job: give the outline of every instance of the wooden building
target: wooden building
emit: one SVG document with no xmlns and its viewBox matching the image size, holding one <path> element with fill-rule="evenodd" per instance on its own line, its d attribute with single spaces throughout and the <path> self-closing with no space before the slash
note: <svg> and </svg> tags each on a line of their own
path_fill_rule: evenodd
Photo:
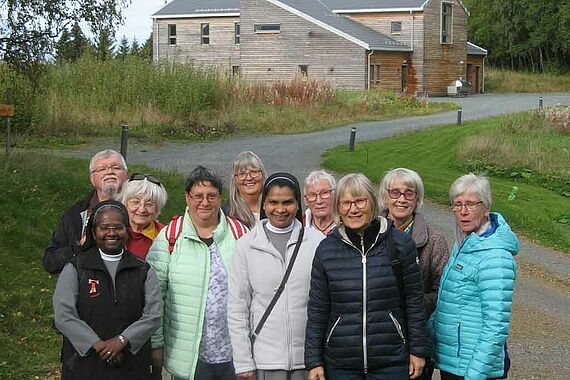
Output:
<svg viewBox="0 0 570 380">
<path fill-rule="evenodd" d="M 270 82 L 291 79 L 295 74 L 305 75 L 312 79 L 327 80 L 335 87 L 350 89 L 380 89 L 413 94 L 444 95 L 452 81 L 462 78 L 472 83 L 472 92 L 484 92 L 484 66 L 485 50 L 467 41 L 467 28 L 468 12 L 461 0 L 174 0 L 153 15 L 153 60 L 173 60 L 201 65 L 211 65 L 241 76 L 249 81 Z"/>
</svg>

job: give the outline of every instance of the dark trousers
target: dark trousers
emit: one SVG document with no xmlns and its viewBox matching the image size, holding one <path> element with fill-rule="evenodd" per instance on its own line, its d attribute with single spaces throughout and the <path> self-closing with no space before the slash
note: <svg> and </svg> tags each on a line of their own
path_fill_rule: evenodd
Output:
<svg viewBox="0 0 570 380">
<path fill-rule="evenodd" d="M 440 371 L 441 376 L 441 380 L 464 380 L 464 377 L 460 376 L 450 373 L 444 371 Z M 495 380 L 500 378 L 488 378 L 488 380 Z"/>
<path fill-rule="evenodd" d="M 361 371 L 356 371 L 333 369 L 326 370 L 326 379 L 329 380 L 409 380 L 408 370 L 408 366 L 398 366 L 396 367 L 388 367 L 374 370 L 367 373 L 366 374 Z"/>
<path fill-rule="evenodd" d="M 209 364 L 198 360 L 197 366 L 195 371 L 194 380 L 236 380 L 235 370 L 232 362 Z M 188 379 L 172 376 L 172 380 L 186 380 Z"/>
<path fill-rule="evenodd" d="M 434 372 L 434 363 L 432 359 L 426 357 L 426 361 L 425 366 L 421 374 L 417 379 L 418 380 L 431 380 Z"/>
</svg>

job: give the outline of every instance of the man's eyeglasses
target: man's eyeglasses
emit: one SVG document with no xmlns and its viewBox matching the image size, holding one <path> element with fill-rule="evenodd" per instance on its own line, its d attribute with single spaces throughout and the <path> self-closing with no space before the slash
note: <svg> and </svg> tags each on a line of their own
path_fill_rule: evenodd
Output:
<svg viewBox="0 0 570 380">
<path fill-rule="evenodd" d="M 209 203 L 214 202 L 218 200 L 220 196 L 219 194 L 210 194 L 206 195 L 200 194 L 196 194 L 188 193 L 189 197 L 194 201 L 197 203 L 203 202 L 205 198 Z"/>
<path fill-rule="evenodd" d="M 484 203 L 481 201 L 468 201 L 464 203 L 454 203 L 450 206 L 450 210 L 454 212 L 460 212 L 463 208 L 464 207 L 469 211 L 474 211 L 478 208 L 479 204 L 480 204 Z"/>
<path fill-rule="evenodd" d="M 150 182 L 159 186 L 161 185 L 160 179 L 156 176 L 146 174 L 142 173 L 135 173 L 129 178 L 129 182 L 131 181 L 142 180 L 146 179 Z"/>
<path fill-rule="evenodd" d="M 122 224 L 114 226 L 104 225 L 96 226 L 96 228 L 100 231 L 104 233 L 107 233 L 111 231 L 112 230 L 116 232 L 122 232 L 126 230 L 126 226 Z"/>
<path fill-rule="evenodd" d="M 248 175 L 253 179 L 256 179 L 260 177 L 262 173 L 261 169 L 254 169 L 250 170 L 246 170 L 235 173 L 235 177 L 242 181 L 246 179 Z"/>
<path fill-rule="evenodd" d="M 389 189 L 388 192 L 388 196 L 392 199 L 399 199 L 401 195 L 404 195 L 404 198 L 409 201 L 414 201 L 412 200 L 416 199 L 417 193 L 413 190 L 407 190 L 403 192 L 397 189 Z"/>
<path fill-rule="evenodd" d="M 309 193 L 304 196 L 307 201 L 312 202 L 316 201 L 318 196 L 323 200 L 331 198 L 331 197 L 333 193 L 334 189 L 329 189 L 331 190 L 325 190 L 317 193 L 315 192 Z"/>
<path fill-rule="evenodd" d="M 358 209 L 362 209 L 366 206 L 368 202 L 368 198 L 359 198 L 351 201 L 349 200 L 341 200 L 339 203 L 339 209 L 344 212 L 349 211 L 352 205 L 354 204 Z"/>
<path fill-rule="evenodd" d="M 119 172 L 125 170 L 124 168 L 118 165 L 104 165 L 106 166 L 101 166 L 96 168 L 91 171 L 92 175 L 94 173 L 101 173 L 110 170 L 113 172 Z"/>
</svg>

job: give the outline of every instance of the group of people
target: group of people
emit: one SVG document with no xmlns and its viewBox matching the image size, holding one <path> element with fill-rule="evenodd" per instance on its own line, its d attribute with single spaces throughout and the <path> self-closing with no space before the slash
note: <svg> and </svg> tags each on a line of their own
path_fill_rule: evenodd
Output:
<svg viewBox="0 0 570 380">
<path fill-rule="evenodd" d="M 450 187 L 450 209 L 455 216 L 456 234 L 451 255 L 444 235 L 419 212 L 425 195 L 422 180 L 415 171 L 401 167 L 385 173 L 378 190 L 364 174 L 347 174 L 338 181 L 322 169 L 309 174 L 302 187 L 294 175 L 282 172 L 268 175 L 260 158 L 252 151 L 239 153 L 233 165 L 227 204 L 222 204 L 223 182 L 219 175 L 201 165 L 194 168 L 185 179 L 185 212 L 162 225 L 157 219 L 169 196 L 158 177 L 138 172 L 130 176 L 122 155 L 107 149 L 94 155 L 89 166 L 93 192 L 65 212 L 42 259 L 46 270 L 59 275 L 53 300 L 55 326 L 62 335 L 62 379 L 160 379 L 164 367 L 174 380 L 272 380 L 431 379 L 435 367 L 440 369 L 441 379 L 505 379 L 509 364 L 506 341 L 509 331 L 516 267 L 513 257 L 518 251 L 518 240 L 500 213 L 491 212 L 492 196 L 488 179 L 470 173 L 459 178 Z"/>
</svg>

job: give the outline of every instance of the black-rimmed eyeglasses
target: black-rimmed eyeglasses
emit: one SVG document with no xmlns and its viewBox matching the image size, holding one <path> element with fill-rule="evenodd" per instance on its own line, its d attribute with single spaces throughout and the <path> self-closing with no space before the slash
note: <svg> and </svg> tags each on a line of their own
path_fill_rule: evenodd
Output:
<svg viewBox="0 0 570 380">
<path fill-rule="evenodd" d="M 155 184 L 159 186 L 161 185 L 160 179 L 156 176 L 146 174 L 142 173 L 135 173 L 129 178 L 129 182 L 131 181 L 142 180 L 146 179 L 150 182 Z"/>
</svg>

